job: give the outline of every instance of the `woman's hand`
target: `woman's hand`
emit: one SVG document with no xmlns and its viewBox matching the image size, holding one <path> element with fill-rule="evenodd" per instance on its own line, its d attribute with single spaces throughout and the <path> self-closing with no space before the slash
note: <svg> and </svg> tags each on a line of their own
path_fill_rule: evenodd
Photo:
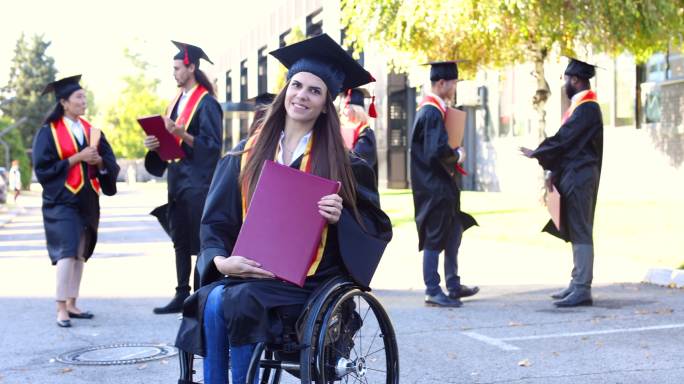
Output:
<svg viewBox="0 0 684 384">
<path fill-rule="evenodd" d="M 246 278 L 274 278 L 275 274 L 260 268 L 262 266 L 257 262 L 241 256 L 232 256 L 228 257 L 220 256 L 216 256 L 213 260 L 216 267 L 221 274 Z"/>
<path fill-rule="evenodd" d="M 318 203 L 319 213 L 327 220 L 329 224 L 335 224 L 339 221 L 343 207 L 343 201 L 341 197 L 337 194 L 333 194 L 322 197 Z"/>
<path fill-rule="evenodd" d="M 522 155 L 528 158 L 531 158 L 534 151 L 534 150 L 524 147 L 520 146 L 522 147 L 519 147 L 519 150 Z"/>
<path fill-rule="evenodd" d="M 160 146 L 159 140 L 158 140 L 156 136 L 155 136 L 150 135 L 145 137 L 144 141 L 144 145 L 148 150 L 149 151 L 153 151 L 157 150 Z"/>
</svg>

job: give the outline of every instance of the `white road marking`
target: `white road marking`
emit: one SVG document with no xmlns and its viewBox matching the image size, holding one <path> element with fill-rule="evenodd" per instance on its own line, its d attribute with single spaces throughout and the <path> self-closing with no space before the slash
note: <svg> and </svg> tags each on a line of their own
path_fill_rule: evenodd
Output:
<svg viewBox="0 0 684 384">
<path fill-rule="evenodd" d="M 514 341 L 519 341 L 558 338 L 577 337 L 597 335 L 615 334 L 620 333 L 630 333 L 671 329 L 684 328 L 684 323 L 670 324 L 631 328 L 611 329 L 592 331 L 549 334 L 495 338 L 471 331 L 463 332 L 461 334 L 493 346 L 505 351 L 511 351 L 520 350 L 520 348 L 507 342 Z"/>
<path fill-rule="evenodd" d="M 468 331 L 461 334 L 483 342 L 501 349 L 505 351 L 510 351 L 519 350 L 521 349 L 517 347 L 508 343 L 504 342 L 499 339 L 489 337 L 476 332 Z"/>
</svg>

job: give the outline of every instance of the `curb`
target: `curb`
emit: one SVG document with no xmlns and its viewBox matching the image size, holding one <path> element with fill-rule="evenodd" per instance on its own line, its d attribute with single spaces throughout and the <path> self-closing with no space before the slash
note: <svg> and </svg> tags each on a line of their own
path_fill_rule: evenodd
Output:
<svg viewBox="0 0 684 384">
<path fill-rule="evenodd" d="M 658 268 L 650 268 L 642 282 L 652 284 L 674 288 L 684 288 L 684 269 Z"/>
</svg>

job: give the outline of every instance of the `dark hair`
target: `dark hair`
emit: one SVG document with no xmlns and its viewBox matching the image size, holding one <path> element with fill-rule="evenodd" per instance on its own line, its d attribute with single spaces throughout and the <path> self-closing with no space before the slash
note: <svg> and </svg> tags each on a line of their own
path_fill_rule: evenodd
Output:
<svg viewBox="0 0 684 384">
<path fill-rule="evenodd" d="M 248 130 L 247 136 L 250 137 L 252 136 L 263 122 L 265 116 L 269 106 L 257 105 L 255 109 L 254 117 L 250 126 Z"/>
<path fill-rule="evenodd" d="M 313 127 L 314 140 L 311 152 L 312 173 L 318 176 L 342 182 L 339 194 L 343 199 L 344 204 L 352 209 L 358 221 L 359 215 L 356 206 L 356 185 L 349 158 L 340 130 L 340 121 L 335 109 L 332 97 L 328 94 L 326 98 L 325 112 L 319 115 Z M 249 204 L 265 160 L 273 158 L 284 126 L 286 117 L 285 100 L 285 95 L 289 85 L 289 81 L 268 108 L 262 121 L 257 128 L 258 138 L 252 148 L 240 177 L 240 185 L 247 185 L 247 203 Z M 239 152 L 232 155 L 240 155 Z"/>
<path fill-rule="evenodd" d="M 49 124 L 62 118 L 63 117 L 65 112 L 63 107 L 60 101 L 58 101 L 54 108 L 47 114 L 43 122 L 43 124 Z"/>
<path fill-rule="evenodd" d="M 194 76 L 196 81 L 209 92 L 210 95 L 215 97 L 215 93 L 214 88 L 212 84 L 209 80 L 205 73 L 199 69 L 199 65 L 195 63 L 195 67 Z"/>
</svg>

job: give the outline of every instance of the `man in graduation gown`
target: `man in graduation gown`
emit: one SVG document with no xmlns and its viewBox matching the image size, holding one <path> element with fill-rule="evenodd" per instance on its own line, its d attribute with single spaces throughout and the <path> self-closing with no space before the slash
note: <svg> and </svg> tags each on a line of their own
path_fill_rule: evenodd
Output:
<svg viewBox="0 0 684 384">
<path fill-rule="evenodd" d="M 565 92 L 571 100 L 571 105 L 564 115 L 562 125 L 556 134 L 544 140 L 535 150 L 521 148 L 522 153 L 528 157 L 535 158 L 544 169 L 551 172 L 550 180 L 561 196 L 561 212 L 560 229 L 550 220 L 544 230 L 572 244 L 573 260 L 572 280 L 568 288 L 552 295 L 553 299 L 559 299 L 554 304 L 559 307 L 570 307 L 592 304 L 591 287 L 593 276 L 594 251 L 593 246 L 593 221 L 602 163 L 603 133 L 602 114 L 594 92 L 590 88 L 590 80 L 595 74 L 595 66 L 571 58 L 565 72 Z"/>
<path fill-rule="evenodd" d="M 464 160 L 465 152 L 462 147 L 454 149 L 449 146 L 444 120 L 447 106 L 446 100 L 452 100 L 455 96 L 458 71 L 456 61 L 431 63 L 430 77 L 431 89 L 420 104 L 414 123 L 411 141 L 411 180 L 415 212 L 415 217 L 419 238 L 419 250 L 423 250 L 423 275 L 426 288 L 425 304 L 448 307 L 456 307 L 461 306 L 460 298 L 475 295 L 479 290 L 478 286 L 471 288 L 461 284 L 458 272 L 457 257 L 463 231 L 478 223 L 470 216 L 460 210 L 460 191 L 456 167 Z M 439 254 L 444 250 L 444 266 L 446 286 L 448 290 L 448 296 L 441 290 L 438 269 Z"/>
<path fill-rule="evenodd" d="M 199 226 L 204 204 L 214 170 L 221 154 L 222 136 L 222 110 L 214 95 L 212 86 L 205 74 L 199 68 L 201 58 L 212 63 L 202 49 L 188 44 L 173 42 L 180 50 L 174 58 L 174 76 L 178 84 L 179 91 L 175 99 L 168 107 L 165 119 L 168 130 L 176 136 L 185 156 L 179 160 L 166 162 L 161 159 L 156 150 L 159 146 L 158 140 L 153 136 L 146 137 L 145 146 L 149 150 L 145 158 L 145 167 L 150 174 L 160 177 L 167 171 L 168 195 L 168 203 L 154 210 L 152 214 L 156 216 L 173 241 L 176 259 L 177 284 L 175 296 L 166 306 L 153 309 L 155 314 L 176 313 L 181 311 L 183 302 L 190 294 L 191 255 L 199 253 Z M 194 284 L 197 289 L 197 275 Z"/>
</svg>

